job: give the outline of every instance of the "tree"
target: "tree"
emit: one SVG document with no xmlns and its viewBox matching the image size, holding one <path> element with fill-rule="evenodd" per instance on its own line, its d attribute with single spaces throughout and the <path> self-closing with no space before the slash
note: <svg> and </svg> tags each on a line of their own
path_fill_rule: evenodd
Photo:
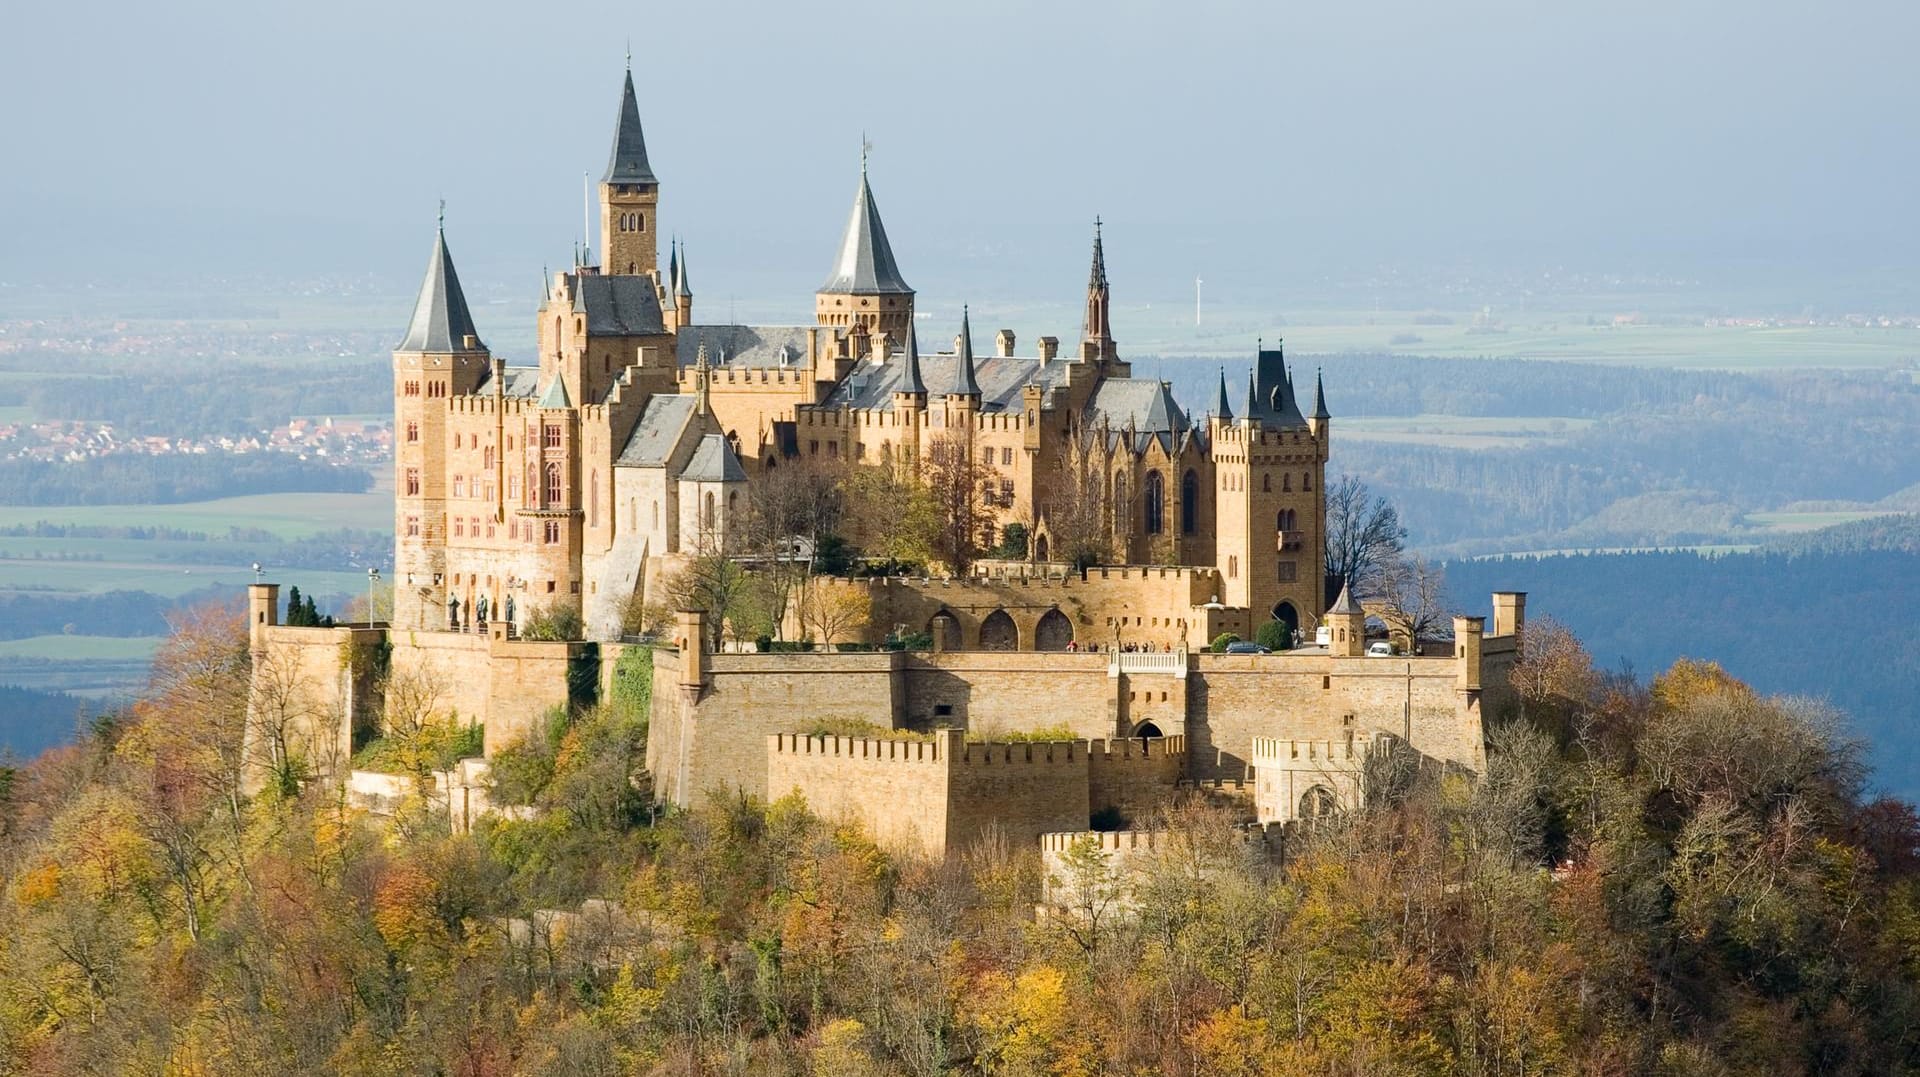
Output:
<svg viewBox="0 0 1920 1077">
<path fill-rule="evenodd" d="M 1113 550 L 1113 529 L 1110 523 L 1108 466 L 1110 457 L 1103 433 L 1087 423 L 1078 423 L 1063 447 L 1063 452 L 1046 483 L 1047 496 L 1043 514 L 1046 529 L 1051 536 L 1050 560 L 1069 562 L 1079 568 L 1111 561 Z"/>
<path fill-rule="evenodd" d="M 1386 566 L 1402 553 L 1407 532 L 1399 521 L 1396 508 L 1383 496 L 1373 496 L 1363 481 L 1352 475 L 1344 475 L 1326 491 L 1326 518 L 1325 573 L 1349 586 L 1356 598 L 1376 597 L 1381 593 Z"/>
<path fill-rule="evenodd" d="M 777 479 L 757 484 L 750 490 L 747 515 L 736 550 L 754 564 L 756 604 L 764 615 L 766 632 L 779 637 L 787 621 L 788 606 L 794 595 L 800 594 L 815 570 L 815 556 L 836 537 L 846 518 L 846 473 L 838 457 L 801 457 L 779 472 Z"/>
<path fill-rule="evenodd" d="M 752 618 L 750 581 L 748 572 L 730 557 L 718 552 L 707 552 L 694 557 L 681 570 L 666 581 L 664 588 L 669 603 L 677 610 L 699 610 L 705 612 L 706 647 L 716 651 L 730 624 L 738 637 L 740 626 Z"/>
<path fill-rule="evenodd" d="M 949 429 L 933 438 L 928 450 L 926 478 L 936 523 L 933 539 L 934 550 L 955 576 L 965 576 L 983 548 L 983 539 L 994 518 L 983 497 L 982 484 L 991 480 L 974 451 L 974 440 L 966 433 Z"/>
<path fill-rule="evenodd" d="M 1416 556 L 1397 555 L 1387 560 L 1378 570 L 1379 615 L 1393 632 L 1406 638 L 1411 653 L 1417 653 L 1420 639 L 1451 638 L 1451 612 L 1446 600 L 1444 570 L 1438 565 Z"/>
<path fill-rule="evenodd" d="M 843 487 L 847 523 L 863 553 L 893 566 L 919 564 L 933 555 L 933 534 L 938 527 L 931 494 L 919 474 L 916 460 L 906 453 L 896 454 L 884 446 L 879 463 L 853 469 Z"/>
<path fill-rule="evenodd" d="M 816 581 L 804 591 L 801 601 L 800 617 L 803 627 L 825 647 L 842 641 L 841 636 L 856 637 L 865 631 L 872 613 L 872 602 L 870 594 L 861 582 L 837 583 L 829 581 Z"/>
</svg>

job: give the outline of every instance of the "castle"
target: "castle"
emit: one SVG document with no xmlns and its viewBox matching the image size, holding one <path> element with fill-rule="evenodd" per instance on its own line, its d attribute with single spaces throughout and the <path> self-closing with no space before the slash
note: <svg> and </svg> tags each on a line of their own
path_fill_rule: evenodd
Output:
<svg viewBox="0 0 1920 1077">
<path fill-rule="evenodd" d="M 1025 549 L 959 576 L 812 580 L 818 591 L 857 591 L 870 615 L 835 642 L 859 646 L 902 631 L 931 640 L 924 649 L 710 654 L 714 612 L 685 611 L 655 654 L 648 766 L 660 797 L 680 805 L 713 788 L 777 797 L 791 790 L 937 854 L 990 817 L 1024 838 L 1083 829 L 1093 811 L 1140 819 L 1182 782 L 1245 796 L 1264 822 L 1283 822 L 1354 799 L 1366 755 L 1387 743 L 1475 773 L 1484 766 L 1483 708 L 1502 700 L 1524 626 L 1524 596 L 1496 594 L 1492 632 L 1481 618 L 1455 618 L 1454 639 L 1388 662 L 1365 656 L 1366 615 L 1343 591 L 1330 609 L 1323 572 L 1324 480 L 1333 426 L 1318 376 L 1308 409 L 1280 350 L 1259 348 L 1242 384 L 1222 374 L 1212 406 L 1197 420 L 1160 380 L 1134 378 L 1112 335 L 1103 239 L 1096 221 L 1080 342 L 1065 355 L 1051 336 L 1023 356 L 1007 329 L 978 351 L 964 311 L 948 348 L 922 352 L 914 297 L 891 248 L 863 159 L 850 218 L 808 325 L 754 326 L 697 322 L 686 248 L 676 242 L 659 270 L 662 182 L 651 166 L 630 71 L 600 185 L 597 264 L 587 251 L 549 281 L 538 311 L 538 365 L 511 368 L 480 341 L 441 227 L 394 365 L 396 486 L 393 620 L 358 630 L 279 626 L 273 585 L 255 587 L 250 615 L 255 655 L 308 680 L 328 702 L 325 720 L 310 722 L 309 751 L 341 760 L 401 677 L 432 684 L 426 706 L 483 723 L 489 752 L 513 738 L 547 708 L 578 697 L 583 668 L 605 680 L 622 649 L 623 613 L 699 555 L 727 551 L 760 492 L 808 463 L 917 470 L 939 450 L 965 452 L 986 510 L 984 546 L 1024 534 Z M 1108 564 L 1067 564 L 1069 485 L 1092 484 Z M 1202 653 L 1224 631 L 1247 637 L 1270 620 L 1305 646 L 1272 656 Z M 535 611 L 561 606 L 581 612 L 585 639 L 543 643 L 519 637 Z M 335 652 L 390 644 L 386 687 Z M 806 737 L 824 720 L 892 734 Z M 1003 738 L 1064 727 L 1072 740 L 1014 743 Z"/>
</svg>

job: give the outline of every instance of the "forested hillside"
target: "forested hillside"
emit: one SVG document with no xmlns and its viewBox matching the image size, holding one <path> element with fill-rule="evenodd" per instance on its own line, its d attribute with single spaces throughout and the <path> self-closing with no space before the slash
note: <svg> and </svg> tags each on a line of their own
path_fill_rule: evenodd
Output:
<svg viewBox="0 0 1920 1077">
<path fill-rule="evenodd" d="M 1527 590 L 1531 610 L 1570 626 L 1604 666 L 1653 671 L 1683 656 L 1713 660 L 1762 691 L 1826 697 L 1850 716 L 1855 729 L 1869 741 L 1875 781 L 1905 796 L 1920 795 L 1920 696 L 1920 633 L 1920 550 L 1913 544 L 1920 527 L 1910 521 L 1855 524 L 1838 534 L 1803 538 L 1780 550 L 1709 557 L 1683 552 L 1576 555 L 1455 562 L 1446 569 L 1456 606 L 1477 609 L 1493 589 Z"/>
<path fill-rule="evenodd" d="M 1488 772 L 1476 778 L 1391 765 L 1373 767 L 1364 804 L 1279 840 L 1280 860 L 1261 852 L 1232 809 L 1191 802 L 1160 818 L 1165 852 L 1124 872 L 1090 846 L 1069 855 L 1044 917 L 1039 857 L 982 832 L 970 852 L 942 865 L 894 855 L 791 798 L 771 805 L 725 796 L 656 817 L 646 805 L 644 681 L 629 681 L 602 707 L 553 720 L 497 757 L 496 797 L 532 810 L 458 835 L 418 800 L 389 820 L 353 812 L 288 758 L 251 797 L 242 783 L 247 651 L 239 622 L 208 614 L 169 641 L 148 699 L 85 739 L 0 776 L 0 1073 L 1004 1075 L 1529 1074 L 1885 1074 L 1920 1066 L 1920 820 L 1906 803 L 1861 800 L 1857 755 L 1821 706 L 1763 698 L 1710 665 L 1680 664 L 1645 686 L 1597 673 L 1572 638 L 1539 625 L 1518 674 L 1523 708 L 1495 718 Z M 433 723 L 390 732 L 387 754 L 423 781 L 459 739 Z"/>
</svg>

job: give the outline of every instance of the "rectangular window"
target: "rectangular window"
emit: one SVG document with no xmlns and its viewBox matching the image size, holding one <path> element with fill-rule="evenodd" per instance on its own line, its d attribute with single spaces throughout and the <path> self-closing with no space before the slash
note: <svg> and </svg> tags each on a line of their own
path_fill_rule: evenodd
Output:
<svg viewBox="0 0 1920 1077">
<path fill-rule="evenodd" d="M 519 485 L 517 475 L 510 475 L 507 480 L 507 492 L 506 496 L 508 501 L 514 501 L 518 499 L 519 495 Z"/>
<path fill-rule="evenodd" d="M 819 444 L 817 440 L 810 440 L 809 445 L 809 451 L 810 455 L 817 455 L 819 450 Z"/>
<path fill-rule="evenodd" d="M 571 582 L 570 588 L 572 593 L 576 595 L 580 593 L 580 584 L 577 580 Z"/>
<path fill-rule="evenodd" d="M 419 496 L 421 488 L 419 468 L 409 468 L 405 470 L 404 487 L 407 496 Z"/>
<path fill-rule="evenodd" d="M 484 498 L 489 501 L 495 500 L 495 483 L 490 479 L 484 483 Z"/>
<path fill-rule="evenodd" d="M 557 424 L 549 424 L 544 426 L 544 447 L 549 448 L 559 448 L 561 444 L 561 427 Z"/>
<path fill-rule="evenodd" d="M 982 461 L 985 466 L 992 466 L 994 462 L 994 450 L 990 447 L 983 449 L 982 457 Z"/>
<path fill-rule="evenodd" d="M 464 537 L 464 518 L 455 516 L 452 520 L 452 530 L 453 536 L 457 538 Z"/>
<path fill-rule="evenodd" d="M 477 517 L 469 517 L 469 532 L 472 537 L 477 538 L 481 537 L 481 520 Z"/>
<path fill-rule="evenodd" d="M 459 475 L 455 475 L 452 480 L 452 497 L 457 498 L 465 497 L 465 484 L 464 477 Z"/>
<path fill-rule="evenodd" d="M 865 451 L 864 443 L 856 442 L 854 446 L 854 456 L 856 460 L 860 460 L 864 459 Z"/>
<path fill-rule="evenodd" d="M 514 442 L 513 437 L 509 435 L 505 440 L 505 447 L 506 451 L 511 452 L 514 447 Z"/>
<path fill-rule="evenodd" d="M 1002 480 L 1000 483 L 1000 497 L 1003 504 L 1010 507 L 1014 502 L 1014 483 L 1010 480 Z"/>
<path fill-rule="evenodd" d="M 828 442 L 828 455 L 831 457 L 838 457 L 838 442 Z"/>
<path fill-rule="evenodd" d="M 556 584 L 555 580 L 548 580 L 546 583 L 546 589 L 547 593 L 551 594 L 555 592 Z"/>
<path fill-rule="evenodd" d="M 1296 580 L 1297 562 L 1290 560 L 1278 562 L 1278 582 L 1292 582 Z"/>
<path fill-rule="evenodd" d="M 420 533 L 420 522 L 418 516 L 410 515 L 406 517 L 406 534 L 410 537 L 419 537 Z"/>
<path fill-rule="evenodd" d="M 549 520 L 545 522 L 545 542 L 548 544 L 554 544 L 560 542 L 560 522 L 556 520 Z"/>
<path fill-rule="evenodd" d="M 485 526 L 485 537 L 491 539 L 495 537 L 495 522 L 489 517 Z"/>
<path fill-rule="evenodd" d="M 1011 447 L 1004 447 L 1001 452 L 1001 462 L 1003 466 L 1011 466 L 1013 463 L 1013 451 Z"/>
<path fill-rule="evenodd" d="M 416 422 L 407 422 L 406 428 L 405 440 L 410 443 L 418 442 L 419 438 L 419 424 Z"/>
</svg>

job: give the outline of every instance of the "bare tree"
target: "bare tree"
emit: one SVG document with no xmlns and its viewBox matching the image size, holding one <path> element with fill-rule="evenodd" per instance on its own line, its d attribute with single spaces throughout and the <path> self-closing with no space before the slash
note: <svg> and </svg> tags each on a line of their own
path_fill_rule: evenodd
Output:
<svg viewBox="0 0 1920 1077">
<path fill-rule="evenodd" d="M 1043 513 L 1052 541 L 1049 559 L 1068 562 L 1082 568 L 1111 560 L 1114 536 L 1109 521 L 1108 455 L 1103 434 L 1085 423 L 1076 426 L 1048 483 L 1049 494 Z"/>
<path fill-rule="evenodd" d="M 824 538 L 840 534 L 846 515 L 846 473 L 838 457 L 804 457 L 751 489 L 745 524 L 739 537 L 738 551 L 754 564 L 756 598 L 772 635 L 780 636 L 792 597 L 802 593 L 813 572 L 815 554 Z"/>
<path fill-rule="evenodd" d="M 683 569 L 666 581 L 663 589 L 674 609 L 703 610 L 705 614 L 706 647 L 710 650 L 717 649 L 730 624 L 737 630 L 752 618 L 752 581 L 744 568 L 725 553 L 713 551 L 703 553 L 690 560 Z"/>
<path fill-rule="evenodd" d="M 982 538 L 994 518 L 983 497 L 982 482 L 990 481 L 987 472 L 975 455 L 973 438 L 963 432 L 950 430 L 937 435 L 929 444 L 926 477 L 937 523 L 933 541 L 935 551 L 955 576 L 964 576 L 982 551 Z"/>
<path fill-rule="evenodd" d="M 916 460 L 908 455 L 894 453 L 884 445 L 879 463 L 854 469 L 843 485 L 845 519 L 865 554 L 895 563 L 920 562 L 932 555 L 932 539 L 936 518 L 930 494 L 919 474 Z"/>
<path fill-rule="evenodd" d="M 1352 475 L 1344 475 L 1326 491 L 1326 537 L 1324 567 L 1327 576 L 1339 579 L 1351 588 L 1355 597 L 1378 597 L 1382 592 L 1384 569 L 1403 552 L 1407 532 L 1399 521 L 1396 508 L 1383 496 L 1374 496 L 1363 481 Z"/>
<path fill-rule="evenodd" d="M 1451 610 L 1447 603 L 1443 568 L 1420 557 L 1403 555 L 1391 558 L 1379 568 L 1378 600 L 1379 615 L 1394 633 L 1405 636 L 1409 647 L 1416 650 L 1420 639 L 1451 638 Z"/>
</svg>

